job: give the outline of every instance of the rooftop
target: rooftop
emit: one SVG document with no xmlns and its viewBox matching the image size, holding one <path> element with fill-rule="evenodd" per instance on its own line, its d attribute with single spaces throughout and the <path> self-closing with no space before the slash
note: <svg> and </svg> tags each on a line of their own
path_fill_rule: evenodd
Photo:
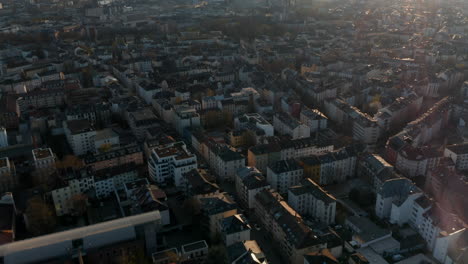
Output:
<svg viewBox="0 0 468 264">
<path fill-rule="evenodd" d="M 53 153 L 51 149 L 49 148 L 40 148 L 36 149 L 33 149 L 33 155 L 34 159 L 42 159 L 50 157 L 53 157 Z"/>
<path fill-rule="evenodd" d="M 329 194 L 311 179 L 308 178 L 301 181 L 301 185 L 297 186 L 293 186 L 288 191 L 297 196 L 298 195 L 309 194 L 326 203 L 331 203 L 336 202 L 336 200 L 333 196 Z"/>
</svg>

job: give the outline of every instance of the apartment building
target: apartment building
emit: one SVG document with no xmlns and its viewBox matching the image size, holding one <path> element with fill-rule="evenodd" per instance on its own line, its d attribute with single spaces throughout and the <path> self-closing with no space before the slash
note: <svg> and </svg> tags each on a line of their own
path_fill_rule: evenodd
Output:
<svg viewBox="0 0 468 264">
<path fill-rule="evenodd" d="M 324 224 L 330 225 L 335 223 L 336 207 L 336 199 L 325 191 L 317 184 L 310 179 L 303 179 L 299 185 L 291 187 L 288 191 L 288 204 L 298 213 L 305 216 L 310 216 Z"/>
<path fill-rule="evenodd" d="M 414 200 L 415 200 L 423 195 L 422 191 L 407 178 L 401 178 L 397 179 L 392 179 L 385 182 L 377 192 L 376 205 L 375 209 L 376 215 L 380 218 L 388 218 L 393 223 L 401 225 L 406 222 L 408 222 L 411 214 L 411 207 Z M 402 211 L 402 214 L 396 214 L 394 213 Z M 406 209 L 406 213 L 402 210 Z"/>
<path fill-rule="evenodd" d="M 183 106 L 177 106 L 174 108 L 173 115 L 173 120 L 175 127 L 176 131 L 181 135 L 183 135 L 183 132 L 185 128 L 200 127 L 201 125 L 201 121 L 200 116 L 194 108 Z"/>
<path fill-rule="evenodd" d="M 295 159 L 308 156 L 322 154 L 333 151 L 333 145 L 319 142 L 314 138 L 308 137 L 310 138 L 303 138 L 292 140 L 288 139 L 284 139 L 274 142 L 265 144 L 261 144 L 251 147 L 248 151 L 248 165 L 257 168 L 263 173 L 267 173 L 267 166 L 281 160 Z"/>
<path fill-rule="evenodd" d="M 35 170 L 33 176 L 33 181 L 39 184 L 47 183 L 51 175 L 56 172 L 56 158 L 54 154 L 50 148 L 38 148 L 32 150 L 32 153 Z"/>
<path fill-rule="evenodd" d="M 304 260 L 303 256 L 307 253 L 319 251 L 322 249 L 328 248 L 336 258 L 341 256 L 342 248 L 342 243 L 338 237 L 332 233 L 322 234 L 315 233 L 305 223 L 300 214 L 290 207 L 286 201 L 275 191 L 271 189 L 262 191 L 256 195 L 256 200 L 255 213 L 269 238 L 278 246 L 279 252 L 283 258 L 283 261 L 294 264 L 302 264 Z"/>
<path fill-rule="evenodd" d="M 202 230 L 208 233 L 212 237 L 213 237 L 221 232 L 219 222 L 223 219 L 227 217 L 232 216 L 237 214 L 237 207 L 233 200 L 225 193 L 220 193 L 218 194 L 214 194 L 209 196 L 201 197 L 199 199 L 201 215 L 202 215 L 201 226 Z"/>
<path fill-rule="evenodd" d="M 94 186 L 96 197 L 101 198 L 109 197 L 111 195 L 117 190 L 121 190 L 124 189 L 124 184 L 130 182 L 134 181 L 138 179 L 138 168 L 135 164 L 131 163 L 132 164 L 124 164 L 119 166 L 106 168 L 93 172 L 94 176 Z"/>
<path fill-rule="evenodd" d="M 2 157 L 4 158 L 0 158 L 0 193 L 10 192 L 17 187 L 18 183 L 18 179 L 16 174 L 16 170 L 13 162 L 8 159 L 10 158 L 6 157 Z"/>
<path fill-rule="evenodd" d="M 311 131 L 310 127 L 301 122 L 297 120 L 293 117 L 283 112 L 279 112 L 274 115 L 273 120 L 273 125 L 275 130 L 281 135 L 289 135 L 293 139 L 306 138 L 310 137 L 310 133 Z"/>
<path fill-rule="evenodd" d="M 62 106 L 65 104 L 65 91 L 62 89 L 51 89 L 49 90 L 37 89 L 27 93 L 18 98 L 17 100 L 19 108 L 22 113 L 32 108 L 38 109 L 45 108 L 52 108 Z"/>
<path fill-rule="evenodd" d="M 359 177 L 364 179 L 372 185 L 374 192 L 377 192 L 385 181 L 389 179 L 397 177 L 393 166 L 383 159 L 380 155 L 376 154 L 369 154 L 364 155 L 358 159 L 357 170 L 357 174 Z"/>
<path fill-rule="evenodd" d="M 148 160 L 148 166 L 150 178 L 157 183 L 164 184 L 172 181 L 176 186 L 180 187 L 184 186 L 184 180 L 183 174 L 197 168 L 197 161 L 196 156 L 187 150 L 185 143 L 181 142 L 175 142 L 153 148 L 150 156 Z"/>
<path fill-rule="evenodd" d="M 239 199 L 239 204 L 245 208 L 250 209 L 254 208 L 254 203 L 255 195 L 262 190 L 270 188 L 270 186 L 265 178 L 256 168 L 252 167 L 245 167 L 237 170 L 235 182 L 236 191 Z"/>
<path fill-rule="evenodd" d="M 155 115 L 150 108 L 144 108 L 128 113 L 128 123 L 131 129 L 133 134 L 137 139 L 138 141 L 142 141 L 145 139 L 146 131 L 147 129 L 158 125 L 158 119 Z"/>
<path fill-rule="evenodd" d="M 449 158 L 454 162 L 455 166 L 456 169 L 461 170 L 467 170 L 468 168 L 468 143 L 463 143 L 461 144 L 449 145 L 445 147 L 444 153 L 444 157 L 448 157 Z"/>
<path fill-rule="evenodd" d="M 104 169 L 111 167 L 115 167 L 126 164 L 133 164 L 140 165 L 144 163 L 143 154 L 142 148 L 137 145 L 129 145 L 105 152 L 97 154 L 90 154 L 84 157 L 85 165 L 90 166 L 96 171 Z"/>
<path fill-rule="evenodd" d="M 300 166 L 299 162 L 293 159 L 288 160 L 281 160 L 268 165 L 267 170 L 267 180 L 271 187 L 281 194 L 287 194 L 289 187 L 293 186 L 298 185 L 303 178 L 304 173 L 304 169 Z"/>
<path fill-rule="evenodd" d="M 301 111 L 300 114 L 300 122 L 301 122 L 306 125 L 310 128 L 310 132 L 316 132 L 327 128 L 328 122 L 328 118 L 322 113 L 319 110 L 315 109 L 311 109 L 305 106 L 303 106 Z"/>
<path fill-rule="evenodd" d="M 220 227 L 219 228 L 224 243 L 226 247 L 238 242 L 242 242 L 250 240 L 250 234 L 251 228 L 246 219 L 244 215 L 240 214 L 234 214 L 236 215 L 229 216 L 223 219 L 219 222 Z"/>
<path fill-rule="evenodd" d="M 83 155 L 89 152 L 94 153 L 95 149 L 95 141 L 96 131 L 89 121 L 90 120 L 84 119 L 78 120 L 71 120 L 64 122 L 64 127 L 65 133 L 68 143 L 72 149 L 74 154 L 80 156 L 78 155 Z"/>
<path fill-rule="evenodd" d="M 259 129 L 263 131 L 265 136 L 273 136 L 274 134 L 274 127 L 259 114 L 257 113 L 248 113 L 238 117 L 236 117 L 234 121 L 235 127 L 237 129 L 241 129 L 256 130 L 253 128 Z"/>
<path fill-rule="evenodd" d="M 219 144 L 213 141 L 209 141 L 204 143 L 206 146 L 204 154 L 202 154 L 208 162 L 219 180 L 225 180 L 234 181 L 237 170 L 245 166 L 245 157 L 241 154 L 233 150 L 227 146 Z"/>
<path fill-rule="evenodd" d="M 310 178 L 321 185 L 326 185 L 345 181 L 347 179 L 355 176 L 356 167 L 358 154 L 353 146 L 350 146 L 336 151 L 303 159 L 301 159 L 304 165 L 305 176 Z"/>
<path fill-rule="evenodd" d="M 120 138 L 118 134 L 112 129 L 110 128 L 105 128 L 107 129 L 100 130 L 96 132 L 94 146 L 95 144 L 95 148 L 94 153 L 102 152 L 117 148 L 120 146 Z"/>
<path fill-rule="evenodd" d="M 51 191 L 51 194 L 57 216 L 72 214 L 75 210 L 74 206 L 74 201 L 78 200 L 79 196 L 84 195 L 89 191 L 95 188 L 94 177 L 91 173 L 86 170 L 81 170 L 67 174 L 64 185 Z"/>
</svg>

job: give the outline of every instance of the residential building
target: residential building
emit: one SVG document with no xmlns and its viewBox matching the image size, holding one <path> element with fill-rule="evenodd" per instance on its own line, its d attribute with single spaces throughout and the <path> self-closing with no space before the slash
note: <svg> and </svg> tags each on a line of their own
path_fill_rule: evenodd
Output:
<svg viewBox="0 0 468 264">
<path fill-rule="evenodd" d="M 235 215 L 226 217 L 219 222 L 220 227 L 219 228 L 224 243 L 226 247 L 238 242 L 242 242 L 250 240 L 250 232 L 251 228 L 246 219 L 244 215 L 240 214 Z"/>
<path fill-rule="evenodd" d="M 137 139 L 139 141 L 143 141 L 145 136 L 146 131 L 147 129 L 158 125 L 158 120 L 159 120 L 149 107 L 148 108 L 140 109 L 136 111 L 128 113 L 128 123 L 131 129 L 133 134 Z"/>
<path fill-rule="evenodd" d="M 325 191 L 317 184 L 310 179 L 303 179 L 300 185 L 289 188 L 288 195 L 288 204 L 297 212 L 302 215 L 310 216 L 324 224 L 330 225 L 335 223 L 336 207 L 336 199 Z"/>
<path fill-rule="evenodd" d="M 131 164 L 140 165 L 144 163 L 142 147 L 132 144 L 105 152 L 97 154 L 90 154 L 84 157 L 84 162 L 86 166 L 90 166 L 96 171 L 108 168 L 127 164 Z"/>
<path fill-rule="evenodd" d="M 138 179 L 138 168 L 135 164 L 131 163 L 132 164 L 124 164 L 117 166 L 110 167 L 106 168 L 93 172 L 94 178 L 94 187 L 95 193 L 97 198 L 105 198 L 111 196 L 116 191 L 124 189 L 124 186 L 126 183 L 134 181 Z"/>
<path fill-rule="evenodd" d="M 348 216 L 345 222 L 347 227 L 352 230 L 353 234 L 352 239 L 357 242 L 360 248 L 369 248 L 378 255 L 389 254 L 394 254 L 400 251 L 400 243 L 393 238 L 392 237 L 392 233 L 391 231 L 378 226 L 373 222 L 369 219 L 365 217 L 352 215 L 354 216 Z M 379 250 L 378 243 L 385 243 L 383 250 Z M 378 249 L 377 253 L 374 248 Z"/>
<path fill-rule="evenodd" d="M 400 178 L 398 179 L 392 179 L 385 182 L 377 192 L 376 205 L 375 209 L 376 211 L 376 215 L 380 218 L 388 218 L 392 223 L 401 225 L 409 221 L 409 217 L 411 216 L 412 204 L 415 200 L 423 195 L 422 191 L 417 187 L 407 178 Z"/>
<path fill-rule="evenodd" d="M 202 217 L 201 224 L 202 231 L 207 232 L 212 237 L 213 237 L 220 233 L 220 229 L 219 222 L 223 219 L 230 216 L 237 214 L 237 207 L 230 197 L 225 193 L 221 193 L 219 194 L 214 194 L 210 196 L 202 197 L 199 198 L 200 207 Z"/>
<path fill-rule="evenodd" d="M 297 120 L 293 117 L 283 112 L 279 112 L 274 115 L 273 121 L 273 125 L 275 129 L 279 134 L 284 135 L 289 135 L 293 139 L 306 138 L 310 137 L 311 128 L 303 123 Z"/>
<path fill-rule="evenodd" d="M 181 135 L 183 135 L 183 133 L 184 129 L 189 128 L 198 127 L 201 125 L 201 121 L 200 116 L 194 108 L 183 106 L 176 106 L 173 112 L 173 121 L 177 132 Z"/>
<path fill-rule="evenodd" d="M 64 184 L 62 186 L 51 191 L 51 194 L 57 216 L 60 216 L 69 214 L 73 214 L 76 209 L 74 202 L 81 200 L 87 201 L 86 193 L 91 190 L 95 188 L 94 180 L 94 176 L 90 174 L 87 170 L 81 170 L 72 172 L 67 175 Z"/>
<path fill-rule="evenodd" d="M 200 240 L 202 241 L 198 241 L 183 245 L 182 246 L 181 255 L 182 259 L 191 261 L 195 261 L 199 263 L 203 262 L 206 258 L 208 254 L 208 245 L 205 240 Z"/>
<path fill-rule="evenodd" d="M 281 194 L 287 194 L 289 187 L 293 186 L 298 185 L 303 178 L 304 173 L 304 169 L 300 166 L 299 162 L 293 159 L 288 160 L 281 160 L 268 165 L 267 170 L 267 180 L 271 187 L 276 190 Z"/>
<path fill-rule="evenodd" d="M 273 190 L 266 189 L 256 195 L 256 200 L 255 213 L 260 222 L 261 226 L 265 229 L 267 235 L 278 247 L 284 262 L 295 264 L 301 264 L 305 261 L 303 256 L 307 253 L 314 252 L 328 248 L 333 256 L 337 257 L 341 256 L 342 250 L 342 243 L 338 237 L 332 233 L 326 233 L 318 234 L 311 230 L 305 223 L 301 216 L 292 208 L 288 204 L 278 193 Z"/>
<path fill-rule="evenodd" d="M 0 256 L 3 260 L 5 264 L 21 264 L 55 260 L 59 261 L 65 259 L 75 261 L 79 261 L 83 255 L 96 252 L 108 246 L 113 246 L 130 241 L 141 240 L 143 243 L 143 247 L 148 252 L 156 252 L 157 243 L 156 245 L 157 232 L 160 227 L 161 217 L 159 211 L 155 211 L 147 213 L 127 217 L 69 230 L 19 241 L 0 246 Z"/>
<path fill-rule="evenodd" d="M 238 196 L 240 205 L 247 209 L 254 209 L 254 203 L 255 195 L 262 190 L 270 188 L 270 186 L 266 180 L 260 172 L 256 168 L 252 167 L 245 167 L 237 170 L 235 182 L 236 191 Z"/>
<path fill-rule="evenodd" d="M 234 181 L 237 170 L 245 166 L 245 157 L 240 153 L 235 151 L 224 145 L 221 145 L 215 142 L 208 142 L 208 161 L 215 174 L 216 174 L 219 180 L 225 180 Z"/>
<path fill-rule="evenodd" d="M 256 130 L 252 127 L 254 127 L 263 131 L 264 132 L 264 136 L 273 136 L 274 134 L 274 127 L 259 114 L 257 113 L 249 113 L 243 115 L 239 117 L 236 117 L 234 122 L 235 124 L 235 128 L 237 129 L 241 129 Z"/>
<path fill-rule="evenodd" d="M 111 149 L 118 148 L 120 145 L 120 138 L 118 134 L 110 128 L 105 128 L 107 129 L 99 130 L 97 131 L 94 140 L 95 149 L 94 152 L 96 153 L 103 152 L 107 151 Z"/>
<path fill-rule="evenodd" d="M 308 163 L 307 167 L 304 167 L 306 177 L 309 177 L 317 183 L 321 185 L 326 185 L 334 183 L 343 182 L 347 179 L 355 176 L 357 160 L 357 153 L 353 146 L 348 146 L 348 147 L 325 154 L 315 156 L 315 163 L 313 158 L 301 159 L 304 164 Z M 319 170 L 315 167 L 319 166 Z"/>
<path fill-rule="evenodd" d="M 154 181 L 161 184 L 163 183 L 172 182 L 178 187 L 185 186 L 183 174 L 197 168 L 197 160 L 196 156 L 188 151 L 184 142 L 175 142 L 153 148 L 150 156 L 148 160 L 148 166 L 150 178 Z"/>
<path fill-rule="evenodd" d="M 253 264 L 267 264 L 268 262 L 265 257 L 265 255 L 262 251 L 260 247 L 255 240 L 250 240 L 242 242 L 237 242 L 227 247 L 227 263 L 232 264 L 252 263 Z"/>
<path fill-rule="evenodd" d="M 311 109 L 304 106 L 301 111 L 300 114 L 300 122 L 301 122 L 309 127 L 310 127 L 310 132 L 316 132 L 327 128 L 328 122 L 328 118 L 322 113 L 319 110 L 315 109 Z"/>
<path fill-rule="evenodd" d="M 267 166 L 277 161 L 281 160 L 296 159 L 298 158 L 327 153 L 333 150 L 333 145 L 331 144 L 319 142 L 314 138 L 311 137 L 307 138 L 302 138 L 293 140 L 289 139 L 284 139 L 265 144 L 261 144 L 251 147 L 248 151 L 248 165 L 257 168 L 263 173 L 267 173 Z"/>
<path fill-rule="evenodd" d="M 35 170 L 33 174 L 33 181 L 38 184 L 48 183 L 50 179 L 50 176 L 56 172 L 56 158 L 54 154 L 50 148 L 38 148 L 32 150 L 32 153 Z"/>
<path fill-rule="evenodd" d="M 197 169 L 193 169 L 183 174 L 184 179 L 183 183 L 185 184 L 182 188 L 185 193 L 187 197 L 198 196 L 208 196 L 212 194 L 216 194 L 219 193 L 219 186 L 208 179 L 209 175 L 205 170 Z"/>
<path fill-rule="evenodd" d="M 168 205 L 166 204 L 167 197 L 164 191 L 157 186 L 148 184 L 140 186 L 133 190 L 130 199 L 132 204 L 129 210 L 132 215 L 139 214 L 146 212 L 155 211 L 159 211 L 161 216 L 161 224 L 164 226 L 171 224 L 171 219 Z"/>
<path fill-rule="evenodd" d="M 83 155 L 89 152 L 94 153 L 95 149 L 95 141 L 96 131 L 89 121 L 90 120 L 84 119 L 79 120 L 70 120 L 65 122 L 64 125 L 65 133 L 67 140 L 75 155 Z"/>
<path fill-rule="evenodd" d="M 376 154 L 366 154 L 358 159 L 357 171 L 357 175 L 365 180 L 370 183 L 373 187 L 374 192 L 378 191 L 383 183 L 387 180 L 396 177 L 393 166 L 383 159 L 380 155 Z"/>
<path fill-rule="evenodd" d="M 468 143 L 461 143 L 463 144 L 450 145 L 446 146 L 444 152 L 444 157 L 448 157 L 454 162 L 456 169 L 461 170 L 467 170 L 468 168 Z"/>
<path fill-rule="evenodd" d="M 4 158 L 0 158 L 0 194 L 14 190 L 17 186 L 18 184 L 18 180 L 14 164 L 12 161 L 10 161 L 8 157 L 2 157 Z"/>
</svg>

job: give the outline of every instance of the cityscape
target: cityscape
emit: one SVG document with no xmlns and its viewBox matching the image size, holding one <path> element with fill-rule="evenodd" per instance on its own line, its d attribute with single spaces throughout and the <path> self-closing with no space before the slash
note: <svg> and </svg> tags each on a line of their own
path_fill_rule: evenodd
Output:
<svg viewBox="0 0 468 264">
<path fill-rule="evenodd" d="M 152 264 L 468 264 L 468 0 L 0 0 L 0 264 Z"/>
</svg>

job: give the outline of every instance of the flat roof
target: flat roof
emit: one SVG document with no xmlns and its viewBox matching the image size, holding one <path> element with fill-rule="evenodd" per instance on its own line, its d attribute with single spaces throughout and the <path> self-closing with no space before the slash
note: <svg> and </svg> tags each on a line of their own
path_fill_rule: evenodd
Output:
<svg viewBox="0 0 468 264">
<path fill-rule="evenodd" d="M 182 247 L 183 252 L 189 252 L 200 249 L 208 248 L 208 246 L 205 240 L 202 240 L 198 241 L 184 245 Z"/>
<path fill-rule="evenodd" d="M 70 241 L 101 233 L 105 233 L 113 230 L 137 225 L 161 219 L 160 211 L 153 211 L 146 213 L 122 218 L 97 224 L 65 231 L 32 238 L 11 243 L 0 246 L 0 256 L 5 256 L 26 250 L 37 248 L 44 247 L 50 244 L 56 244 L 65 241 Z"/>
<path fill-rule="evenodd" d="M 43 159 L 48 157 L 52 157 L 53 155 L 52 150 L 49 148 L 39 148 L 37 149 L 33 149 L 33 155 L 35 158 L 36 159 Z"/>
</svg>

